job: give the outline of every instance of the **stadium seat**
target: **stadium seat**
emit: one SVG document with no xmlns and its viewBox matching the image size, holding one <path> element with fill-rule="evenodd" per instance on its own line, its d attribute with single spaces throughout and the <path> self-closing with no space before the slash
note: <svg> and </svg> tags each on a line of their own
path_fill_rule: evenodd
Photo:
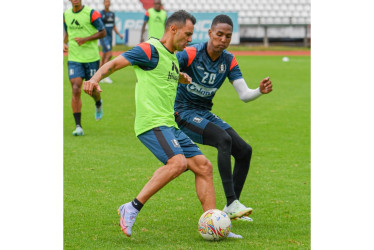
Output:
<svg viewBox="0 0 374 250">
<path fill-rule="evenodd" d="M 117 3 L 112 5 L 111 6 L 112 11 L 120 11 L 121 10 L 119 5 Z"/>
<path fill-rule="evenodd" d="M 310 12 L 311 8 L 310 4 L 311 0 L 238 0 L 234 1 L 230 0 L 207 0 L 203 1 L 199 0 L 162 0 L 162 2 L 166 11 L 173 12 L 180 9 L 184 9 L 191 12 L 238 12 L 239 24 L 258 24 L 259 18 L 268 17 L 272 18 L 261 19 L 261 22 L 274 22 L 274 24 L 285 24 L 290 23 L 290 21 L 299 23 L 303 22 L 310 23 Z M 139 0 L 111 0 L 111 10 L 116 11 L 143 12 L 144 10 L 142 5 Z M 97 10 L 104 9 L 103 0 L 84 0 L 84 4 L 85 4 Z M 71 7 L 71 2 L 68 0 L 63 0 L 63 6 L 64 10 Z"/>
</svg>

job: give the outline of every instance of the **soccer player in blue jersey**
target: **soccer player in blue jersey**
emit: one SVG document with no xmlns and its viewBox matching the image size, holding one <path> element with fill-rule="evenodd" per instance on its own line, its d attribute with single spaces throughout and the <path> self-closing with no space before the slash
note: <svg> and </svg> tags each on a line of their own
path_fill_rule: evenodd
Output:
<svg viewBox="0 0 374 250">
<path fill-rule="evenodd" d="M 192 79 L 192 83 L 188 85 L 179 84 L 174 107 L 176 120 L 180 129 L 196 142 L 218 148 L 218 166 L 227 202 L 223 210 L 233 219 L 252 221 L 248 215 L 252 213 L 252 209 L 243 205 L 239 200 L 249 169 L 252 153 L 252 149 L 235 131 L 230 125 L 211 112 L 213 104 L 212 100 L 216 92 L 220 88 L 227 77 L 237 92 L 241 100 L 245 102 L 251 101 L 262 95 L 272 91 L 272 84 L 269 77 L 262 80 L 258 88 L 253 90 L 248 87 L 244 79 L 234 56 L 226 50 L 230 43 L 233 29 L 232 19 L 226 15 L 218 15 L 213 19 L 209 35 L 209 41 L 188 47 L 177 54 L 181 72 L 187 73 Z M 233 172 L 231 166 L 231 154 L 235 160 Z"/>
<path fill-rule="evenodd" d="M 110 0 L 104 0 L 104 4 L 105 8 L 104 10 L 100 11 L 104 25 L 106 30 L 106 34 L 107 34 L 104 38 L 100 39 L 100 43 L 102 47 L 102 53 L 103 51 L 102 59 L 100 63 L 100 67 L 110 60 L 112 56 L 112 44 L 113 36 L 112 38 L 113 31 L 123 39 L 123 35 L 119 32 L 115 25 L 115 13 L 109 10 L 110 4 Z M 103 79 L 101 82 L 104 83 L 112 83 L 112 80 L 108 77 Z"/>
<path fill-rule="evenodd" d="M 196 144 L 178 128 L 174 118 L 174 104 L 178 82 L 189 84 L 191 80 L 188 75 L 179 71 L 178 60 L 174 52 L 183 50 L 192 39 L 193 30 L 196 19 L 186 11 L 181 10 L 173 13 L 166 21 L 165 32 L 161 39 L 152 38 L 117 57 L 102 66 L 89 81 L 84 82 L 84 91 L 90 95 L 97 91 L 101 91 L 98 83 L 101 79 L 122 68 L 133 66 L 137 76 L 136 91 L 136 107 L 135 130 L 136 135 L 139 139 L 164 165 L 156 170 L 153 175 L 133 201 L 128 202 L 120 206 L 118 212 L 120 216 L 120 225 L 122 230 L 129 238 L 132 234 L 132 230 L 135 220 L 143 206 L 150 198 L 168 183 L 188 169 L 195 173 L 195 180 L 196 192 L 204 211 L 216 208 L 212 166 L 208 159 L 204 156 Z M 227 237 L 232 238 L 243 238 L 231 232 Z"/>
</svg>

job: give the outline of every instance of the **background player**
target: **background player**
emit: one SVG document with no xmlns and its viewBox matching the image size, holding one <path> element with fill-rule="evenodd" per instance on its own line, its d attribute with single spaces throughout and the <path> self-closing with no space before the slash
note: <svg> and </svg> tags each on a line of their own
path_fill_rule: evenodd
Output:
<svg viewBox="0 0 374 250">
<path fill-rule="evenodd" d="M 200 150 L 177 126 L 174 119 L 174 112 L 173 107 L 179 78 L 181 83 L 190 83 L 191 79 L 186 75 L 179 73 L 178 61 L 174 52 L 183 50 L 192 39 L 193 30 L 196 19 L 185 11 L 177 11 L 170 16 L 166 22 L 166 31 L 160 40 L 152 38 L 117 57 L 102 66 L 92 78 L 84 83 L 84 91 L 91 95 L 95 91 L 101 91 L 98 84 L 100 79 L 122 68 L 133 65 L 138 79 L 136 86 L 136 108 L 135 131 L 138 138 L 164 165 L 155 171 L 152 177 L 146 184 L 134 200 L 120 206 L 119 210 L 121 227 L 124 233 L 130 237 L 132 233 L 132 227 L 139 212 L 147 200 L 172 180 L 184 172 L 187 168 L 193 171 L 195 175 L 196 192 L 200 200 L 204 211 L 215 208 L 215 194 L 213 185 L 212 166 L 208 159 L 202 154 Z M 241 236 L 231 233 L 229 237 L 241 238 Z"/>
<path fill-rule="evenodd" d="M 187 48 L 182 52 L 178 52 L 177 55 L 181 70 L 189 75 L 192 79 L 192 84 L 187 85 L 179 84 L 175 104 L 175 117 L 180 129 L 186 133 L 195 142 L 216 147 L 218 150 L 218 167 L 226 197 L 227 203 L 223 210 L 232 218 L 252 221 L 252 219 L 245 215 L 246 207 L 238 201 L 244 185 L 249 168 L 252 153 L 252 149 L 235 131 L 231 126 L 214 114 L 210 112 L 213 105 L 212 100 L 216 92 L 221 86 L 227 76 L 243 102 L 247 102 L 255 99 L 262 94 L 266 94 L 272 91 L 272 84 L 268 77 L 261 81 L 259 88 L 253 90 L 248 88 L 234 56 L 225 50 L 230 44 L 233 28 L 232 20 L 226 15 L 219 15 L 214 18 L 209 33 L 209 42 L 197 44 Z M 231 167 L 231 155 L 235 158 L 235 164 L 233 174 Z M 247 208 L 251 214 L 253 208 Z"/>
<path fill-rule="evenodd" d="M 165 10 L 161 9 L 162 5 L 161 0 L 154 0 L 154 8 L 151 8 L 146 11 L 144 18 L 144 22 L 141 31 L 141 36 L 140 41 L 144 43 L 144 37 L 145 27 L 148 22 L 148 38 L 154 37 L 160 39 L 162 36 L 164 32 L 165 28 L 165 22 L 167 18 L 167 14 Z"/>
<path fill-rule="evenodd" d="M 92 77 L 99 67 L 100 60 L 99 49 L 97 43 L 97 39 L 103 38 L 106 34 L 100 13 L 87 6 L 83 6 L 80 0 L 71 0 L 72 4 L 72 7 L 64 12 L 64 28 L 66 32 L 64 34 L 64 52 L 68 52 L 68 66 L 69 78 L 72 88 L 72 109 L 76 125 L 76 129 L 73 131 L 73 135 L 78 136 L 84 135 L 81 123 L 81 108 L 82 104 L 81 97 L 81 88 L 83 79 L 89 79 Z M 95 92 L 92 96 L 96 103 L 96 111 L 95 116 L 96 120 L 100 120 L 103 116 L 101 96 L 99 92 Z M 65 43 L 69 42 L 69 46 Z"/>
<path fill-rule="evenodd" d="M 112 56 L 112 39 L 113 31 L 123 39 L 123 35 L 117 30 L 115 23 L 115 13 L 109 10 L 110 4 L 110 0 L 104 0 L 104 3 L 105 9 L 100 12 L 106 31 L 106 35 L 104 38 L 100 39 L 100 43 L 102 47 L 102 53 L 103 51 L 102 59 L 100 63 L 100 67 L 110 60 Z M 108 77 L 100 81 L 103 83 L 112 83 L 112 80 Z"/>
</svg>

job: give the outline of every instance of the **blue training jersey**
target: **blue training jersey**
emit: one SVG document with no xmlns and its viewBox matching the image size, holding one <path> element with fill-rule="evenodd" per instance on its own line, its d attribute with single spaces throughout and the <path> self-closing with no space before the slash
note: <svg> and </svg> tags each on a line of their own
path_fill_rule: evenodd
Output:
<svg viewBox="0 0 374 250">
<path fill-rule="evenodd" d="M 192 84 L 178 84 L 177 93 L 174 107 L 175 111 L 192 110 L 190 109 L 201 110 L 211 110 L 213 105 L 212 99 L 213 99 L 218 89 L 220 88 L 227 77 L 232 81 L 243 78 L 235 57 L 228 51 L 224 50 L 220 57 L 214 61 L 212 61 L 207 52 L 207 43 L 200 43 L 186 48 L 182 51 L 177 53 L 177 57 L 179 62 L 180 71 L 188 74 L 192 79 Z"/>
<path fill-rule="evenodd" d="M 112 37 L 112 34 L 113 28 L 115 24 L 115 13 L 111 11 L 107 12 L 105 10 L 101 10 L 103 11 L 100 11 L 104 25 L 106 30 L 107 36 Z"/>
</svg>

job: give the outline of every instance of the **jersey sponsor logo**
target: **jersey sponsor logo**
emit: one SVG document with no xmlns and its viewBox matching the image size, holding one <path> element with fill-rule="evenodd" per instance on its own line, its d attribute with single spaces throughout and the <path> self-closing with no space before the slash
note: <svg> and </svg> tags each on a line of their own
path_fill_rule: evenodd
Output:
<svg viewBox="0 0 374 250">
<path fill-rule="evenodd" d="M 179 72 L 178 65 L 177 67 L 173 61 L 172 63 L 172 68 L 170 72 L 169 70 L 168 76 L 168 80 L 177 81 L 179 80 Z"/>
<path fill-rule="evenodd" d="M 202 97 L 214 96 L 216 91 L 217 91 L 217 88 L 210 88 L 199 85 L 193 82 L 192 83 L 187 85 L 187 91 L 191 93 L 199 96 Z"/>
<path fill-rule="evenodd" d="M 179 74 L 179 70 L 177 66 L 176 66 L 174 62 L 172 62 L 172 71 L 176 71 L 177 73 L 178 74 Z"/>
<path fill-rule="evenodd" d="M 176 139 L 172 139 L 171 141 L 174 146 L 174 147 L 179 148 L 180 148 L 180 146 L 177 140 Z"/>
<path fill-rule="evenodd" d="M 223 63 L 219 65 L 219 73 L 224 73 L 226 70 L 226 64 L 223 64 Z"/>
<path fill-rule="evenodd" d="M 193 121 L 197 123 L 202 123 L 200 122 L 204 119 L 200 117 L 195 117 L 194 116 Z"/>
<path fill-rule="evenodd" d="M 77 19 L 74 18 L 71 23 L 69 27 L 71 29 L 75 29 L 75 30 L 79 29 L 83 29 L 83 26 L 81 26 Z"/>
</svg>

